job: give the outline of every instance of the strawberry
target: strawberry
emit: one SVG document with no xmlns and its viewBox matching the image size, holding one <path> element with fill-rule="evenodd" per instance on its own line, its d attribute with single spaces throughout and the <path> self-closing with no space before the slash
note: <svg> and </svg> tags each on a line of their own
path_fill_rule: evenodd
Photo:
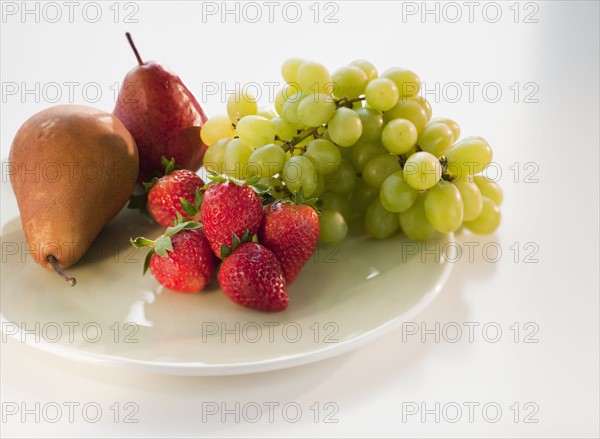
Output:
<svg viewBox="0 0 600 439">
<path fill-rule="evenodd" d="M 285 281 L 282 269 L 274 253 L 260 244 L 252 242 L 242 244 L 224 259 L 218 273 L 218 279 L 222 290 L 228 298 L 234 302 L 247 307 L 263 311 L 281 311 L 287 307 L 289 300 L 285 285 Z"/>
<path fill-rule="evenodd" d="M 173 225 L 178 213 L 184 218 L 190 219 L 194 215 L 190 215 L 189 209 L 185 209 L 187 205 L 182 205 L 182 199 L 186 200 L 190 206 L 197 200 L 197 193 L 204 185 L 203 181 L 195 172 L 185 169 L 173 170 L 170 174 L 162 177 L 155 182 L 148 194 L 148 209 L 153 218 L 161 225 L 167 227 Z"/>
<path fill-rule="evenodd" d="M 238 180 L 228 179 L 212 175 L 213 183 L 210 183 L 203 196 L 203 200 L 200 211 L 201 220 L 203 224 L 206 235 L 215 254 L 222 259 L 221 252 L 222 246 L 231 246 L 234 233 L 239 238 L 246 232 L 252 235 L 256 233 L 261 223 L 263 212 L 261 198 L 251 186 Z"/>
<path fill-rule="evenodd" d="M 258 232 L 259 242 L 271 250 L 276 256 L 281 264 L 287 284 L 291 283 L 297 276 L 306 262 L 315 251 L 320 232 L 318 215 L 315 209 L 305 204 L 295 204 L 288 202 L 275 202 L 265 208 L 263 219 Z"/>
<path fill-rule="evenodd" d="M 179 218 L 186 219 L 195 218 L 199 211 L 199 206 L 202 200 L 201 190 L 204 186 L 203 180 L 192 171 L 183 169 L 176 169 L 175 159 L 167 160 L 164 156 L 161 161 L 164 168 L 164 175 L 157 171 L 153 173 L 150 180 L 142 183 L 144 191 L 131 196 L 128 208 L 133 209 L 139 209 L 143 215 L 152 217 L 161 225 L 165 227 L 174 225 Z"/>
<path fill-rule="evenodd" d="M 201 292 L 212 279 L 215 273 L 216 259 L 199 223 L 187 221 L 168 228 L 163 235 L 154 241 L 143 238 L 137 238 L 131 241 L 136 248 L 147 246 L 152 246 L 151 251 L 147 255 L 144 268 L 144 274 L 148 267 L 159 283 L 165 287 L 179 292 L 190 293 Z"/>
</svg>

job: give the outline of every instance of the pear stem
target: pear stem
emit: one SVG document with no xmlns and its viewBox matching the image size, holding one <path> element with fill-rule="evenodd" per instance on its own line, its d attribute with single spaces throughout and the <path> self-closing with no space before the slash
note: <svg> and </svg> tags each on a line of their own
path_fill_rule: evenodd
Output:
<svg viewBox="0 0 600 439">
<path fill-rule="evenodd" d="M 70 286 L 74 286 L 76 283 L 76 279 L 67 273 L 60 267 L 56 258 L 54 255 L 51 254 L 47 256 L 47 260 L 51 265 L 54 270 L 65 279 L 65 280 Z"/>
<path fill-rule="evenodd" d="M 126 36 L 131 47 L 134 52 L 135 55 L 140 66 L 144 65 L 144 63 L 133 41 L 130 33 L 128 32 L 126 32 Z"/>
</svg>

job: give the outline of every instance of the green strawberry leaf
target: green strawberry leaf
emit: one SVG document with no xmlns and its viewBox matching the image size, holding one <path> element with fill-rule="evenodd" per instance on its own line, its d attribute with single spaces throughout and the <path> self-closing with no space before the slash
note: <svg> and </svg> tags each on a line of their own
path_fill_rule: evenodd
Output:
<svg viewBox="0 0 600 439">
<path fill-rule="evenodd" d="M 256 192 L 260 195 L 268 193 L 271 188 L 267 185 L 259 183 L 260 179 L 261 178 L 257 175 L 250 177 L 247 179 L 240 179 L 233 177 L 219 174 L 213 171 L 208 171 L 209 175 L 208 174 L 209 182 L 202 188 L 204 189 L 208 188 L 212 184 L 224 182 L 229 182 L 235 184 L 239 186 L 249 186 Z"/>
<path fill-rule="evenodd" d="M 245 243 L 253 241 L 252 240 L 252 235 L 249 230 L 250 229 L 246 229 L 243 234 L 241 239 L 241 243 Z"/>
<path fill-rule="evenodd" d="M 193 230 L 199 228 L 203 226 L 202 223 L 193 221 L 186 221 L 183 230 Z"/>
<path fill-rule="evenodd" d="M 259 180 L 260 182 L 260 178 L 258 175 L 254 175 L 246 180 L 246 184 L 249 185 L 253 185 L 258 184 Z"/>
<path fill-rule="evenodd" d="M 208 178 L 209 182 L 205 184 L 206 185 L 202 188 L 205 189 L 214 183 L 225 182 L 230 181 L 228 177 L 220 174 L 212 170 L 208 170 Z"/>
<path fill-rule="evenodd" d="M 239 239 L 235 233 L 232 233 L 232 245 L 231 247 L 233 251 L 239 247 L 241 243 L 240 239 Z"/>
<path fill-rule="evenodd" d="M 168 257 L 167 251 L 173 251 L 172 243 L 171 239 L 169 235 L 163 235 L 158 238 L 154 247 L 154 251 L 159 255 L 163 257 Z"/>
<path fill-rule="evenodd" d="M 175 159 L 173 158 L 172 157 L 169 161 L 163 156 L 161 159 L 161 163 L 164 169 L 164 175 L 168 175 L 169 174 L 174 170 L 176 169 L 175 163 Z"/>
<path fill-rule="evenodd" d="M 177 211 L 176 213 L 176 217 L 173 224 L 176 225 L 180 224 L 188 220 L 186 219 L 184 219 L 180 212 Z"/>
<path fill-rule="evenodd" d="M 203 202 L 203 196 L 200 188 L 196 188 L 194 204 L 195 207 L 198 211 L 199 213 L 202 204 Z"/>
<path fill-rule="evenodd" d="M 271 189 L 269 185 L 261 184 L 262 183 L 257 183 L 253 185 L 248 185 L 252 188 L 260 195 L 266 194 L 269 193 L 270 189 Z"/>
<path fill-rule="evenodd" d="M 198 209 L 191 203 L 186 199 L 182 197 L 180 197 L 180 202 L 184 211 L 187 215 L 191 217 L 195 216 L 198 212 Z"/>
<path fill-rule="evenodd" d="M 143 274 L 146 274 L 147 270 L 148 270 L 151 259 L 155 252 L 154 248 L 147 253 L 144 262 Z"/>
<path fill-rule="evenodd" d="M 311 207 L 317 211 L 317 213 L 321 213 L 320 212 L 317 202 L 318 204 L 318 198 L 314 197 L 310 198 L 305 198 L 303 191 L 303 188 L 301 187 L 298 192 L 294 193 L 293 200 L 295 204 L 299 204 L 306 205 Z"/>
<path fill-rule="evenodd" d="M 184 221 L 177 223 L 173 226 L 167 228 L 164 234 L 165 236 L 170 237 L 183 230 L 191 230 L 196 229 L 202 227 L 201 223 L 188 220 L 184 220 Z"/>
<path fill-rule="evenodd" d="M 161 177 L 163 175 L 159 172 L 154 170 L 151 177 L 148 181 L 142 182 L 142 186 L 143 186 L 147 194 Z"/>
<path fill-rule="evenodd" d="M 232 231 L 232 245 L 230 246 L 225 245 L 221 245 L 220 249 L 221 259 L 225 259 L 227 257 L 243 244 L 249 242 L 253 241 L 253 236 L 247 228 L 243 234 L 241 239 L 234 233 Z"/>
<path fill-rule="evenodd" d="M 232 252 L 232 248 L 226 245 L 221 245 L 220 249 L 221 259 L 223 259 L 223 260 L 229 256 Z"/>
<path fill-rule="evenodd" d="M 148 239 L 144 237 L 138 237 L 134 239 L 130 239 L 131 244 L 136 248 L 140 248 L 148 246 L 153 246 L 155 243 L 155 241 Z"/>
</svg>

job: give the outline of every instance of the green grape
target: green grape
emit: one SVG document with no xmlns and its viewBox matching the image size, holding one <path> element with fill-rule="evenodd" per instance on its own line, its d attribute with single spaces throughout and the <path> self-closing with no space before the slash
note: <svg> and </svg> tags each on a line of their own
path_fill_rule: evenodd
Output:
<svg viewBox="0 0 600 439">
<path fill-rule="evenodd" d="M 407 159 L 417 152 L 418 152 L 417 149 L 416 144 L 415 147 L 411 148 L 405 155 L 404 153 L 404 157 Z"/>
<path fill-rule="evenodd" d="M 351 197 L 351 201 L 352 205 L 356 211 L 360 213 L 364 213 L 367 209 L 373 200 L 377 197 L 379 193 L 379 189 L 371 186 L 367 184 L 364 180 L 358 179 L 354 190 Z"/>
<path fill-rule="evenodd" d="M 416 96 L 412 99 L 419 104 L 425 110 L 428 119 L 431 119 L 432 113 L 432 108 L 430 104 L 424 97 L 420 96 Z"/>
<path fill-rule="evenodd" d="M 350 217 L 352 213 L 352 206 L 350 200 L 345 196 L 333 193 L 333 192 L 326 191 L 319 196 L 318 206 L 323 210 L 331 210 L 335 211 L 340 212 L 347 221 Z"/>
<path fill-rule="evenodd" d="M 356 66 L 346 66 L 348 67 L 343 67 L 337 70 L 332 74 L 333 90 L 333 94 L 339 98 L 344 98 L 353 99 L 358 97 L 364 93 L 368 80 L 367 74 L 360 68 Z"/>
<path fill-rule="evenodd" d="M 410 99 L 403 99 L 401 98 L 393 108 L 383 113 L 384 122 L 387 123 L 394 119 L 406 119 L 412 121 L 418 132 L 422 131 L 429 119 L 426 111 L 417 101 Z"/>
<path fill-rule="evenodd" d="M 257 175 L 263 178 L 271 177 L 282 171 L 286 159 L 286 155 L 282 148 L 275 144 L 271 143 L 256 149 L 250 154 L 247 163 L 247 174 L 250 176 Z"/>
<path fill-rule="evenodd" d="M 358 114 L 352 109 L 341 107 L 336 110 L 335 113 L 328 123 L 328 133 L 331 140 L 339 146 L 346 147 L 350 146 L 357 142 L 362 133 L 362 123 Z"/>
<path fill-rule="evenodd" d="M 223 168 L 222 173 L 237 178 L 241 178 L 245 177 L 247 168 L 248 160 L 252 152 L 252 148 L 239 139 L 236 138 L 231 140 L 227 143 L 223 157 Z"/>
<path fill-rule="evenodd" d="M 352 150 L 355 148 L 342 147 L 335 145 L 337 146 L 342 158 L 351 162 L 351 156 Z M 325 139 L 325 137 L 322 138 Z"/>
<path fill-rule="evenodd" d="M 317 176 L 316 184 L 317 182 L 316 188 L 312 194 L 309 196 L 312 198 L 320 198 L 322 195 L 326 190 L 325 182 L 323 177 L 321 176 Z"/>
<path fill-rule="evenodd" d="M 380 200 L 383 207 L 390 212 L 399 213 L 404 211 L 410 208 L 418 196 L 418 192 L 406 183 L 403 176 L 403 171 L 397 171 L 386 178 L 382 184 L 380 191 Z"/>
<path fill-rule="evenodd" d="M 483 205 L 481 213 L 474 221 L 465 221 L 463 225 L 471 231 L 477 234 L 488 234 L 494 232 L 500 224 L 501 216 L 500 210 L 496 203 L 484 196 L 483 199 Z"/>
<path fill-rule="evenodd" d="M 239 120 L 245 116 L 252 115 L 257 115 L 258 109 L 256 98 L 247 92 L 239 90 L 229 96 L 226 103 L 228 117 L 233 124 L 237 124 Z"/>
<path fill-rule="evenodd" d="M 460 136 L 461 131 L 459 125 L 454 121 L 448 118 L 441 117 L 437 117 L 430 120 L 431 123 L 443 123 L 450 127 L 453 132 L 453 136 L 455 142 L 456 141 L 460 138 Z"/>
<path fill-rule="evenodd" d="M 236 135 L 230 119 L 227 115 L 223 114 L 221 115 L 214 116 L 206 121 L 202 127 L 200 133 L 202 142 L 208 146 L 212 145 L 220 139 L 231 139 Z"/>
<path fill-rule="evenodd" d="M 425 213 L 430 224 L 438 231 L 444 233 L 452 232 L 458 229 L 461 225 L 463 221 L 464 209 L 463 201 L 460 192 L 456 186 L 449 182 L 442 180 L 426 192 L 424 203 Z"/>
<path fill-rule="evenodd" d="M 328 71 L 323 65 L 313 62 L 306 62 L 301 65 L 297 71 L 296 79 L 302 91 L 305 93 L 315 92 L 328 94 L 332 92 L 332 81 Z"/>
<path fill-rule="evenodd" d="M 461 178 L 466 175 L 472 175 L 480 173 L 492 160 L 493 155 L 491 148 L 485 139 L 477 136 L 471 136 L 464 139 L 450 147 L 445 153 L 448 163 L 447 171 L 451 176 Z"/>
<path fill-rule="evenodd" d="M 304 154 L 304 155 L 312 160 L 316 167 L 319 175 L 328 175 L 336 171 L 341 161 L 341 154 L 337 146 L 328 140 L 320 139 L 315 139 L 310 141 Z"/>
<path fill-rule="evenodd" d="M 394 119 L 385 125 L 381 138 L 383 145 L 390 153 L 398 155 L 404 154 L 408 152 L 416 145 L 418 136 L 416 127 L 414 125 L 411 121 L 404 119 Z"/>
<path fill-rule="evenodd" d="M 276 134 L 278 138 L 284 141 L 288 141 L 297 135 L 297 129 L 291 125 L 286 122 L 281 118 L 276 117 L 270 121 L 276 127 Z"/>
<path fill-rule="evenodd" d="M 399 213 L 399 220 L 400 226 L 405 235 L 411 239 L 417 241 L 424 241 L 431 238 L 435 232 L 435 230 L 428 220 L 425 211 L 424 203 L 425 195 L 424 193 L 420 193 L 411 207 L 406 211 Z"/>
<path fill-rule="evenodd" d="M 383 128 L 383 117 L 380 112 L 371 108 L 362 107 L 355 110 L 355 111 L 360 117 L 362 125 L 362 133 L 359 139 L 360 142 L 379 142 Z"/>
<path fill-rule="evenodd" d="M 396 156 L 389 154 L 384 154 L 375 157 L 368 161 L 363 170 L 363 180 L 368 184 L 379 189 L 388 176 L 402 169 Z"/>
<path fill-rule="evenodd" d="M 380 75 L 380 77 L 385 77 L 391 79 L 396 85 L 401 97 L 411 97 L 418 94 L 420 87 L 420 79 L 414 72 L 404 69 L 398 67 L 394 67 L 387 70 Z"/>
<path fill-rule="evenodd" d="M 452 130 L 447 124 L 433 122 L 429 122 L 420 133 L 418 137 L 417 143 L 422 150 L 428 152 L 437 157 L 441 157 L 452 144 L 454 141 L 454 135 Z"/>
<path fill-rule="evenodd" d="M 232 139 L 221 139 L 216 142 L 206 150 L 203 160 L 203 165 L 206 170 L 210 172 L 214 172 L 219 174 L 223 173 L 224 167 L 224 157 L 227 145 Z"/>
<path fill-rule="evenodd" d="M 283 79 L 289 84 L 297 82 L 297 73 L 300 67 L 305 61 L 300 58 L 290 58 L 285 61 L 282 65 L 281 72 Z"/>
<path fill-rule="evenodd" d="M 294 84 L 295 85 L 287 85 L 277 92 L 274 103 L 276 112 L 281 116 L 283 115 L 283 109 L 286 102 L 293 96 L 300 92 L 300 87 Z"/>
<path fill-rule="evenodd" d="M 365 216 L 365 229 L 370 236 L 376 239 L 385 239 L 394 235 L 399 230 L 399 224 L 398 215 L 387 210 L 383 206 L 379 198 L 375 198 L 367 209 Z"/>
<path fill-rule="evenodd" d="M 378 142 L 368 143 L 360 141 L 351 148 L 344 148 L 344 150 L 349 150 L 350 154 L 349 159 L 357 172 L 362 173 L 367 163 L 375 157 L 385 154 L 389 154 L 387 150 Z"/>
<path fill-rule="evenodd" d="M 317 175 L 315 167 L 311 160 L 309 158 L 302 156 L 294 156 L 285 162 L 281 174 L 281 176 L 289 191 L 293 194 L 297 193 L 302 188 L 304 196 L 308 197 L 312 195 L 317 188 Z"/>
<path fill-rule="evenodd" d="M 267 119 L 271 120 L 278 117 L 278 116 L 275 110 L 269 107 L 259 107 L 257 113 L 255 113 L 259 116 L 265 117 Z"/>
<path fill-rule="evenodd" d="M 417 190 L 425 190 L 431 188 L 440 180 L 442 172 L 442 168 L 438 159 L 430 153 L 424 152 L 417 152 L 408 158 L 404 166 L 404 175 L 407 182 L 410 186 Z"/>
<path fill-rule="evenodd" d="M 325 184 L 328 191 L 342 195 L 351 193 L 356 183 L 356 172 L 351 163 L 347 159 L 342 159 L 335 172 L 328 175 L 325 179 Z"/>
<path fill-rule="evenodd" d="M 310 93 L 304 97 L 303 97 L 297 108 L 297 113 L 299 121 L 303 124 L 310 127 L 315 127 L 320 126 L 328 122 L 336 111 L 336 105 L 331 95 L 326 95 L 322 93 Z"/>
<path fill-rule="evenodd" d="M 378 73 L 376 68 L 375 67 L 371 62 L 364 60 L 355 60 L 348 65 L 358 67 L 361 69 L 365 72 L 369 81 L 370 81 L 378 77 Z"/>
<path fill-rule="evenodd" d="M 497 183 L 489 179 L 482 175 L 476 175 L 472 177 L 474 182 L 480 190 L 482 196 L 487 197 L 499 206 L 502 204 L 503 198 L 503 192 L 501 186 Z"/>
<path fill-rule="evenodd" d="M 323 210 L 319 216 L 319 221 L 320 231 L 319 240 L 324 243 L 335 244 L 341 243 L 346 237 L 348 233 L 348 226 L 342 214 L 336 211 L 330 210 Z"/>
<path fill-rule="evenodd" d="M 371 80 L 366 87 L 365 94 L 366 102 L 370 107 L 380 111 L 387 111 L 394 107 L 398 101 L 399 97 L 399 92 L 395 83 L 388 78 L 382 77 Z"/>
<path fill-rule="evenodd" d="M 459 191 L 463 202 L 464 210 L 463 221 L 471 221 L 475 219 L 480 215 L 482 208 L 482 195 L 478 187 L 474 182 L 467 180 L 459 180 L 457 179 L 452 182 Z"/>
<path fill-rule="evenodd" d="M 271 121 L 261 116 L 252 115 L 243 117 L 238 123 L 236 127 L 237 134 L 242 141 L 248 145 L 255 148 L 271 143 L 275 140 L 276 128 Z"/>
<path fill-rule="evenodd" d="M 282 117 L 286 123 L 298 129 L 303 129 L 307 127 L 300 119 L 298 115 L 298 108 L 304 96 L 302 93 L 297 93 L 289 98 L 284 105 L 283 110 Z"/>
</svg>

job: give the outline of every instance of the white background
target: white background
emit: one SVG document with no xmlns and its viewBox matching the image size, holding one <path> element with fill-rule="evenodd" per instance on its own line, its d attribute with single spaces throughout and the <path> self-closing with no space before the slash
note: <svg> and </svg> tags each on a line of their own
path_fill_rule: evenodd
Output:
<svg viewBox="0 0 600 439">
<path fill-rule="evenodd" d="M 63 18 L 52 24 L 56 11 L 40 7 L 40 15 L 22 15 L 21 2 L 3 2 L 1 41 L 1 158 L 6 160 L 14 133 L 30 115 L 51 105 L 56 89 L 43 88 L 50 82 L 61 84 L 61 103 L 69 102 L 67 82 L 76 82 L 73 103 L 91 103 L 95 96 L 82 94 L 83 84 L 98 82 L 103 94 L 95 106 L 111 111 L 114 105 L 113 87 L 136 63 L 122 33 L 131 30 L 143 58 L 165 61 L 183 78 L 210 116 L 225 110 L 220 94 L 202 96 L 206 86 L 233 89 L 236 83 L 281 81 L 278 67 L 286 57 L 299 56 L 320 61 L 332 70 L 357 58 L 370 59 L 381 71 L 396 64 L 413 69 L 426 84 L 435 115 L 446 115 L 460 122 L 464 135 L 482 135 L 491 143 L 502 172 L 500 181 L 505 191 L 502 227 L 491 237 L 458 236 L 461 241 L 496 242 L 503 254 L 495 264 L 476 253 L 473 263 L 461 258 L 440 296 L 413 321 L 433 329 L 436 324 L 493 323 L 504 331 L 497 344 L 486 341 L 479 328 L 470 343 L 466 331 L 457 343 L 407 335 L 399 329 L 352 353 L 308 366 L 247 376 L 203 378 L 169 377 L 76 363 L 38 351 L 11 339 L 1 344 L 1 402 L 98 402 L 108 414 L 113 403 L 133 402 L 139 406 L 135 424 L 117 423 L 107 414 L 95 425 L 77 415 L 74 422 L 22 422 L 15 416 L 0 424 L 2 437 L 293 437 L 308 436 L 331 437 L 599 437 L 598 251 L 599 2 L 550 2 L 475 4 L 471 21 L 467 4 L 459 2 L 449 6 L 428 2 L 427 9 L 439 8 L 439 20 L 433 13 L 422 17 L 422 2 L 343 2 L 309 8 L 312 3 L 301 3 L 302 16 L 297 23 L 282 15 L 283 3 L 276 6 L 272 24 L 265 4 L 260 22 L 248 23 L 255 13 L 239 16 L 204 15 L 201 4 L 189 2 L 156 2 L 111 6 L 113 1 L 101 4 L 102 18 L 94 24 L 95 11 L 78 2 L 71 24 L 67 6 L 59 2 Z M 235 403 L 296 402 L 304 411 L 299 423 L 287 422 L 277 409 L 272 424 L 266 415 L 257 423 L 212 417 L 203 423 L 201 403 L 209 401 L 233 407 Z M 19 214 L 2 167 L 2 225 Z M 439 423 L 433 414 L 402 417 L 404 403 L 424 404 L 430 410 L 440 403 Z M 313 418 L 313 403 L 333 403 L 339 408 L 331 423 Z M 482 415 L 482 406 L 490 401 L 503 409 L 501 419 L 493 424 Z M 483 85 L 496 82 L 503 95 L 496 103 L 494 89 L 482 94 Z M 456 404 L 463 408 L 463 418 L 451 424 L 452 410 Z M 525 344 L 524 325 L 540 330 Z M 39 82 L 39 93 L 21 95 L 23 83 L 32 89 Z M 470 423 L 466 404 L 479 404 Z M 470 100 L 467 82 L 480 83 Z M 517 343 L 510 327 L 516 322 L 521 329 Z M 458 83 L 463 96 L 454 103 L 456 88 L 447 84 Z M 124 23 L 125 14 L 132 12 L 138 23 Z M 535 264 L 523 260 L 536 248 Z M 515 402 L 519 403 L 520 422 L 514 422 Z M 324 14 L 331 13 L 336 23 L 324 23 Z M 4 15 L 13 5 L 20 9 L 16 15 Z M 268 87 L 263 87 L 262 103 L 268 103 Z M 537 408 L 532 424 L 523 419 Z M 463 14 L 458 22 L 450 24 L 458 10 Z M 17 94 L 8 94 L 12 83 L 19 87 Z M 497 5 L 503 16 L 495 20 Z M 315 24 L 315 8 L 322 12 Z M 121 12 L 115 24 L 115 9 Z"/>
</svg>

